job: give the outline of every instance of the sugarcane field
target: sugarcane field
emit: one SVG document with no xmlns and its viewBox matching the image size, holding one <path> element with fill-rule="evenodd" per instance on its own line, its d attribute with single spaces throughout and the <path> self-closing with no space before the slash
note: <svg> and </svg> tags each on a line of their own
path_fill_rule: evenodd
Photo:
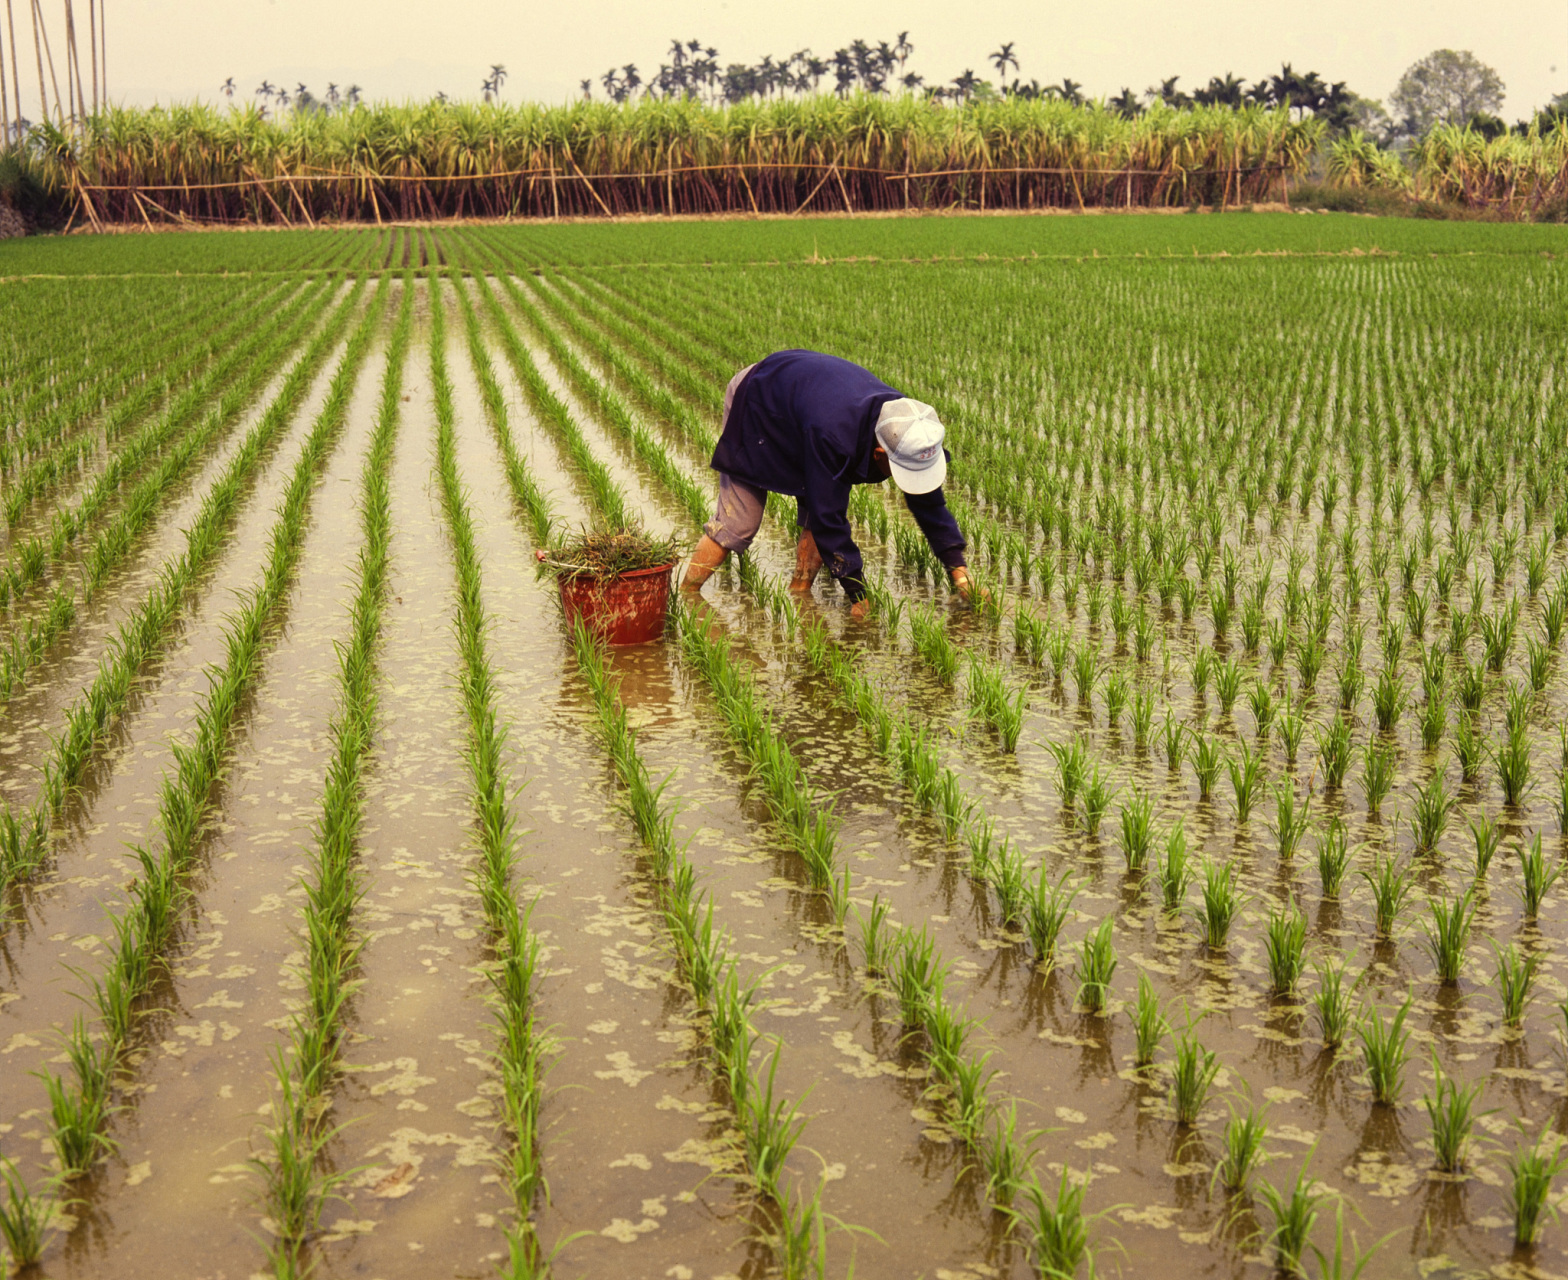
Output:
<svg viewBox="0 0 1568 1280">
<path fill-rule="evenodd" d="M 856 216 L 442 221 L 29 237 L 0 244 L 0 1223 L 17 1273 L 51 1277 L 1008 1277 L 1546 1278 L 1568 1273 L 1568 893 L 1568 279 L 1563 226 L 1218 209 L 1202 214 Z"/>
</svg>

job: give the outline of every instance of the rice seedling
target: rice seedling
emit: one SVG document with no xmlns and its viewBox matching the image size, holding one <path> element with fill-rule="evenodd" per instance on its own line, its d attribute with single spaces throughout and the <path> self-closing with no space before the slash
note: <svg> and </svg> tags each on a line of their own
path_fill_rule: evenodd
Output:
<svg viewBox="0 0 1568 1280">
<path fill-rule="evenodd" d="M 1387 733 L 1393 730 L 1409 701 L 1408 689 L 1398 677 L 1393 666 L 1384 666 L 1373 689 L 1373 708 L 1378 730 Z"/>
<path fill-rule="evenodd" d="M 1265 949 L 1270 973 L 1271 989 L 1275 995 L 1286 998 L 1294 997 L 1305 966 L 1305 946 L 1307 923 L 1305 914 L 1293 906 L 1270 913 L 1265 931 Z"/>
<path fill-rule="evenodd" d="M 1215 678 L 1216 692 L 1221 704 L 1223 714 L 1230 715 L 1240 691 L 1243 675 L 1242 667 L 1233 659 L 1227 658 L 1219 663 Z"/>
<path fill-rule="evenodd" d="M 1544 1128 L 1529 1146 L 1519 1145 L 1506 1161 L 1510 1176 L 1510 1184 L 1506 1193 L 1506 1202 L 1514 1223 L 1514 1236 L 1517 1246 L 1527 1247 L 1537 1243 L 1546 1223 L 1557 1221 L 1558 1211 L 1551 1198 L 1552 1181 L 1568 1167 L 1568 1156 L 1564 1152 L 1564 1139 L 1559 1135 L 1552 1135 Z"/>
<path fill-rule="evenodd" d="M 1351 996 L 1356 983 L 1346 984 L 1346 962 L 1342 959 L 1319 961 L 1315 966 L 1319 983 L 1310 1000 L 1323 1044 L 1328 1048 L 1336 1048 L 1343 1042 L 1351 1027 L 1352 1015 Z"/>
<path fill-rule="evenodd" d="M 1132 713 L 1131 718 L 1135 746 L 1141 751 L 1146 749 L 1149 741 L 1156 705 L 1156 695 L 1153 689 L 1140 685 L 1133 693 L 1131 707 Z"/>
<path fill-rule="evenodd" d="M 1195 730 L 1193 734 L 1192 747 L 1189 755 L 1199 787 L 1200 799 L 1207 799 L 1211 796 L 1214 784 L 1226 762 L 1226 758 L 1217 738 Z"/>
<path fill-rule="evenodd" d="M 1002 751 L 1015 753 L 1027 706 L 1027 692 L 1026 688 L 1009 689 L 1000 666 L 970 655 L 969 697 L 974 710 L 995 729 Z"/>
<path fill-rule="evenodd" d="M 1460 767 L 1462 780 L 1472 783 L 1478 778 L 1486 747 L 1485 741 L 1477 729 L 1475 716 L 1468 713 L 1461 713 L 1456 722 L 1454 737 L 1455 758 Z"/>
<path fill-rule="evenodd" d="M 889 965 L 897 951 L 896 935 L 888 920 L 890 907 L 878 893 L 873 899 L 869 912 L 863 916 L 856 908 L 856 915 L 860 930 L 860 941 L 863 964 L 868 973 L 877 976 L 886 976 Z"/>
<path fill-rule="evenodd" d="M 1063 808 L 1072 808 L 1079 791 L 1085 783 L 1088 770 L 1088 745 L 1080 735 L 1075 735 L 1069 743 L 1047 743 L 1047 748 L 1055 760 L 1058 774 L 1058 788 Z"/>
<path fill-rule="evenodd" d="M 1327 725 L 1317 728 L 1319 757 L 1324 773 L 1325 785 L 1336 788 L 1342 785 L 1352 757 L 1352 743 L 1350 722 L 1342 715 L 1331 715 Z"/>
<path fill-rule="evenodd" d="M 1225 764 L 1231 780 L 1235 796 L 1238 822 L 1246 822 L 1253 807 L 1262 793 L 1264 782 L 1264 758 L 1262 752 L 1255 752 L 1244 742 L 1240 742 L 1235 754 L 1227 755 Z"/>
<path fill-rule="evenodd" d="M 1096 761 L 1083 787 L 1083 814 L 1085 829 L 1090 836 L 1096 835 L 1105 814 L 1118 789 L 1111 784 L 1109 773 Z"/>
<path fill-rule="evenodd" d="M 1473 663 L 1465 662 L 1460 665 L 1460 672 L 1457 691 L 1462 708 L 1470 712 L 1478 711 L 1485 694 L 1485 665 L 1480 662 Z"/>
<path fill-rule="evenodd" d="M 1197 874 L 1188 848 L 1183 819 L 1179 818 L 1166 838 L 1163 857 L 1159 859 L 1158 872 L 1163 907 L 1168 913 L 1178 913 L 1184 904 L 1187 889 Z"/>
<path fill-rule="evenodd" d="M 923 1027 L 928 1009 L 940 995 L 945 977 L 945 969 L 927 927 L 923 925 L 918 933 L 906 928 L 898 934 L 898 944 L 890 979 L 899 1000 L 903 1023 L 907 1028 Z"/>
<path fill-rule="evenodd" d="M 1515 723 L 1508 728 L 1503 741 L 1492 749 L 1505 802 L 1515 806 L 1521 804 L 1531 787 L 1532 752 L 1527 729 L 1523 723 Z"/>
<path fill-rule="evenodd" d="M 1112 935 L 1114 921 L 1109 917 L 1082 940 L 1075 975 L 1079 983 L 1077 1003 L 1091 1013 L 1103 1013 L 1108 1005 L 1110 993 L 1110 983 L 1118 964 Z"/>
<path fill-rule="evenodd" d="M 1153 1063 L 1161 1042 L 1170 1029 L 1170 1024 L 1152 985 L 1146 974 L 1140 972 L 1138 996 L 1135 1005 L 1128 1011 L 1135 1037 L 1134 1064 L 1135 1068 L 1145 1068 Z"/>
<path fill-rule="evenodd" d="M 1562 864 L 1560 859 L 1548 866 L 1542 845 L 1541 833 L 1537 832 L 1528 847 L 1517 843 L 1515 848 L 1520 860 L 1521 874 L 1520 892 L 1526 918 L 1535 919 L 1546 896 L 1561 875 Z"/>
<path fill-rule="evenodd" d="M 1430 853 L 1436 849 L 1446 829 L 1448 820 L 1457 800 L 1447 788 L 1441 764 L 1425 786 L 1416 786 L 1410 822 L 1416 853 Z"/>
<path fill-rule="evenodd" d="M 1451 985 L 1457 982 L 1463 966 L 1475 913 L 1474 891 L 1472 886 L 1454 899 L 1428 898 L 1431 922 L 1423 922 L 1427 948 L 1433 960 L 1440 983 Z"/>
<path fill-rule="evenodd" d="M 915 651 L 943 684 L 952 684 L 960 664 L 960 655 L 943 621 L 931 606 L 913 608 L 910 615 L 912 639 Z"/>
<path fill-rule="evenodd" d="M 1474 862 L 1474 878 L 1478 883 L 1484 880 L 1493 859 L 1501 843 L 1502 829 L 1496 818 L 1482 811 L 1478 818 L 1469 820 L 1468 825 L 1473 837 L 1475 849 Z"/>
<path fill-rule="evenodd" d="M 1194 656 L 1191 681 L 1195 696 L 1200 699 L 1204 698 L 1212 675 L 1215 663 L 1213 651 L 1206 647 L 1199 645 Z"/>
<path fill-rule="evenodd" d="M 1219 1070 L 1218 1054 L 1203 1048 L 1190 1026 L 1176 1041 L 1171 1070 L 1169 1098 L 1176 1123 L 1183 1127 L 1192 1127 L 1198 1122 L 1211 1085 Z"/>
<path fill-rule="evenodd" d="M 1484 1080 L 1465 1087 L 1444 1072 L 1434 1050 L 1432 1056 L 1433 1090 L 1422 1097 L 1422 1104 L 1428 1115 L 1435 1168 L 1444 1173 L 1457 1173 L 1465 1167 L 1467 1155 L 1471 1146 L 1474 1124 L 1482 1113 L 1477 1112 L 1476 1105 L 1484 1089 Z"/>
<path fill-rule="evenodd" d="M 1399 863 L 1392 853 L 1379 857 L 1375 855 L 1372 868 L 1361 870 L 1360 874 L 1372 890 L 1375 912 L 1375 929 L 1380 938 L 1391 938 L 1398 923 L 1399 917 L 1408 898 L 1414 887 L 1414 878 L 1408 866 Z"/>
<path fill-rule="evenodd" d="M 1041 1135 L 1037 1129 L 1020 1133 L 1017 1102 L 1010 1102 L 1005 1110 L 999 1107 L 992 1108 L 989 1127 L 978 1147 L 981 1169 L 986 1174 L 986 1194 L 988 1201 L 1006 1211 L 1029 1180 L 1033 1151 Z"/>
<path fill-rule="evenodd" d="M 1077 650 L 1073 659 L 1072 670 L 1074 682 L 1080 703 L 1086 704 L 1090 702 L 1092 694 L 1099 681 L 1101 672 L 1098 650 L 1087 644 Z"/>
<path fill-rule="evenodd" d="M 1087 1182 L 1073 1182 L 1064 1167 L 1054 1200 L 1048 1201 L 1044 1190 L 1037 1180 L 1030 1180 L 1021 1187 L 1023 1206 L 1007 1208 L 1009 1219 L 1020 1227 L 1032 1253 L 1037 1274 L 1046 1277 L 1075 1277 L 1086 1263 L 1091 1276 L 1095 1274 L 1095 1252 L 1090 1240 L 1090 1228 L 1093 1218 L 1083 1212 Z"/>
<path fill-rule="evenodd" d="M 1376 814 L 1380 812 L 1382 802 L 1393 788 L 1395 773 L 1395 756 L 1393 748 L 1385 744 L 1370 742 L 1363 748 L 1363 767 L 1361 779 L 1369 814 Z"/>
<path fill-rule="evenodd" d="M 1048 969 L 1053 965 L 1061 932 L 1080 886 L 1068 886 L 1068 873 L 1064 872 L 1055 883 L 1049 881 L 1043 862 L 1038 871 L 1027 905 L 1025 925 L 1039 965 Z"/>
<path fill-rule="evenodd" d="M 1267 1239 L 1279 1270 L 1290 1275 L 1304 1275 L 1303 1259 L 1322 1204 L 1331 1194 L 1307 1173 L 1314 1152 L 1310 1150 L 1294 1181 L 1286 1191 L 1265 1180 L 1259 1182 L 1258 1191 L 1275 1224 Z"/>
<path fill-rule="evenodd" d="M 1494 939 L 1488 939 L 1496 960 L 1494 982 L 1503 1014 L 1504 1026 L 1520 1027 L 1531 995 L 1540 960 L 1539 952 L 1531 950 L 1522 953 L 1512 941 L 1505 947 L 1499 947 Z"/>
<path fill-rule="evenodd" d="M 1205 943 L 1211 950 L 1222 950 L 1226 947 L 1231 926 L 1248 899 L 1241 891 L 1235 866 L 1231 861 L 1220 864 L 1205 859 L 1203 866 L 1202 903 L 1198 910 L 1198 921 L 1203 931 Z"/>
<path fill-rule="evenodd" d="M 1122 804 L 1120 811 L 1120 844 L 1129 874 L 1141 874 L 1146 868 L 1153 837 L 1153 797 L 1139 788 L 1134 788 L 1131 800 Z"/>
<path fill-rule="evenodd" d="M 1276 709 L 1273 695 L 1267 684 L 1260 680 L 1255 680 L 1248 696 L 1249 707 L 1254 717 L 1256 735 L 1260 741 L 1266 739 L 1273 724 Z"/>
<path fill-rule="evenodd" d="M 1414 998 L 1408 997 L 1387 1021 L 1375 1006 L 1364 1010 L 1356 1028 L 1362 1056 L 1374 1102 L 1384 1105 L 1396 1105 L 1403 1088 L 1403 1076 L 1411 1032 L 1405 1026 Z"/>
<path fill-rule="evenodd" d="M 1253 1175 L 1268 1158 L 1263 1146 L 1267 1138 L 1268 1127 L 1263 1113 L 1252 1105 L 1244 1112 L 1238 1112 L 1232 1104 L 1222 1140 L 1222 1153 L 1216 1164 L 1211 1182 L 1217 1182 L 1229 1194 L 1239 1196 L 1246 1194 Z"/>
<path fill-rule="evenodd" d="M 1338 668 L 1336 679 L 1336 688 L 1340 708 L 1347 711 L 1352 710 L 1359 700 L 1365 681 L 1364 673 L 1358 661 L 1347 657 Z"/>
<path fill-rule="evenodd" d="M 1172 772 L 1178 770 L 1187 750 L 1188 731 L 1168 710 L 1161 726 L 1160 740 L 1166 757 L 1168 769 Z"/>
<path fill-rule="evenodd" d="M 1280 859 L 1285 862 L 1293 858 L 1309 826 L 1311 806 L 1310 794 L 1298 805 L 1293 779 L 1285 779 L 1275 785 L 1276 809 L 1274 821 L 1268 825 L 1278 844 Z"/>
<path fill-rule="evenodd" d="M 1014 846 L 1010 837 L 1005 837 L 997 851 L 989 881 L 997 895 L 1003 922 L 1014 927 L 1025 919 L 1031 894 L 1022 850 Z"/>
<path fill-rule="evenodd" d="M 1319 834 L 1316 852 L 1322 893 L 1325 898 L 1337 898 L 1350 860 L 1350 850 L 1348 832 L 1343 821 L 1336 816 L 1331 818 Z"/>
<path fill-rule="evenodd" d="M 1119 728 L 1121 717 L 1126 708 L 1130 693 L 1130 683 L 1124 671 L 1113 668 L 1106 675 L 1104 694 L 1107 724 L 1114 731 Z"/>
<path fill-rule="evenodd" d="M 35 1194 L 30 1190 L 12 1162 L 0 1156 L 0 1181 L 4 1182 L 5 1200 L 0 1206 L 0 1238 L 4 1241 L 11 1265 L 19 1271 L 26 1270 L 38 1262 L 60 1208 L 57 1198 L 49 1194 Z"/>
<path fill-rule="evenodd" d="M 1481 631 L 1487 668 L 1494 672 L 1500 672 L 1513 647 L 1519 614 L 1519 603 L 1516 598 L 1508 607 L 1494 614 L 1480 612 L 1477 619 Z"/>
</svg>

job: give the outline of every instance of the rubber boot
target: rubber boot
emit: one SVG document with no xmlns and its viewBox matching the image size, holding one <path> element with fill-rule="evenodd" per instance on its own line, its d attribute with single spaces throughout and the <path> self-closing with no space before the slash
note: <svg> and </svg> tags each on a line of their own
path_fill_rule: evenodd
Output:
<svg viewBox="0 0 1568 1280">
<path fill-rule="evenodd" d="M 698 591 L 722 564 L 727 555 L 726 550 L 710 537 L 704 533 L 691 556 L 681 586 L 684 591 Z"/>
<path fill-rule="evenodd" d="M 797 545 L 797 555 L 795 572 L 790 584 L 790 591 L 807 592 L 811 590 L 817 575 L 823 567 L 824 563 L 818 551 L 813 534 L 808 530 L 802 530 Z"/>
</svg>

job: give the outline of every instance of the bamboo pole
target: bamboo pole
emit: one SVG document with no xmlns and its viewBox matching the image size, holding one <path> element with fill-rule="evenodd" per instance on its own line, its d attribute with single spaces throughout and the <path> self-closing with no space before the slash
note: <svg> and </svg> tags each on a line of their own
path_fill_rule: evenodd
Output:
<svg viewBox="0 0 1568 1280">
<path fill-rule="evenodd" d="M 16 140 L 20 144 L 21 125 L 23 117 L 22 106 L 21 70 L 16 47 L 14 13 L 11 0 L 6 0 L 8 34 L 12 66 L 15 78 L 16 110 L 15 116 L 16 132 Z"/>
<path fill-rule="evenodd" d="M 0 43 L 0 149 L 4 149 L 10 140 L 11 118 L 9 106 L 8 85 L 6 73 L 6 62 L 4 46 Z M 20 93 L 20 87 L 18 83 L 18 96 Z"/>
<path fill-rule="evenodd" d="M 88 0 L 90 51 L 90 58 L 92 77 L 92 108 L 95 116 L 99 109 L 98 43 L 97 38 L 96 6 L 97 0 Z"/>
<path fill-rule="evenodd" d="M 65 111 L 72 109 L 68 98 L 62 103 L 52 51 L 42 10 L 42 0 L 33 0 L 36 30 L 41 33 L 44 56 L 48 66 L 50 85 L 53 93 L 57 123 L 63 130 L 66 122 Z"/>
<path fill-rule="evenodd" d="M 40 120 L 48 121 L 48 100 L 45 84 L 42 47 L 40 39 L 40 18 L 37 0 L 31 0 L 31 12 L 38 76 L 40 99 Z"/>
<path fill-rule="evenodd" d="M 84 124 L 87 116 L 74 19 L 74 9 L 72 0 L 65 0 L 67 42 L 68 82 L 74 78 L 75 92 L 75 109 L 78 121 Z"/>
</svg>

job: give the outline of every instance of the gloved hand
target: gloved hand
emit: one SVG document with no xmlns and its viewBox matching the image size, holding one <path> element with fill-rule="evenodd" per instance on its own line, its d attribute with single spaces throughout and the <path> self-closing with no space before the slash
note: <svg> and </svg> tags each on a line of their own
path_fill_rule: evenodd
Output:
<svg viewBox="0 0 1568 1280">
<path fill-rule="evenodd" d="M 863 597 L 851 606 L 850 613 L 851 619 L 862 620 L 869 616 L 871 607 L 869 598 Z"/>
<path fill-rule="evenodd" d="M 951 571 L 952 583 L 966 602 L 970 601 L 975 588 L 966 566 L 958 566 Z M 991 596 L 988 590 L 981 588 L 980 593 L 983 600 L 990 602 Z"/>
</svg>

